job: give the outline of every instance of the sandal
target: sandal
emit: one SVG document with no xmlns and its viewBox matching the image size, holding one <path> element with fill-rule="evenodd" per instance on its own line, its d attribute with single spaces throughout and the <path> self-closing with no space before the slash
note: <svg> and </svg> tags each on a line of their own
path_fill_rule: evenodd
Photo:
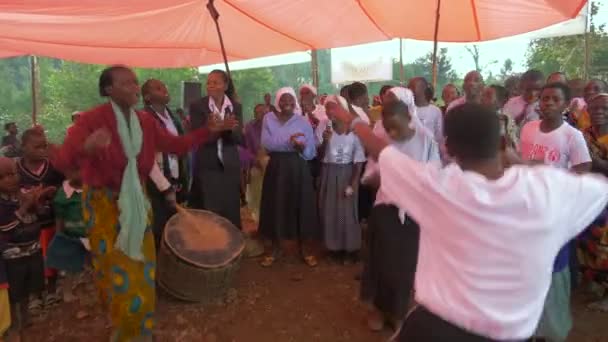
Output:
<svg viewBox="0 0 608 342">
<path fill-rule="evenodd" d="M 269 256 L 265 256 L 260 263 L 261 266 L 264 267 L 271 267 L 275 261 L 275 257 L 271 255 L 267 255 Z"/>
<path fill-rule="evenodd" d="M 310 267 L 316 267 L 318 264 L 318 262 L 315 256 L 311 255 L 304 257 L 304 262 Z"/>
</svg>

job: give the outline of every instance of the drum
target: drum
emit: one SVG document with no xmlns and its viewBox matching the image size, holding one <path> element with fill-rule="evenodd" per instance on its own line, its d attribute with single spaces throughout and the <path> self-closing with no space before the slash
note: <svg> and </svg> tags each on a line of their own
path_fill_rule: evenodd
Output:
<svg viewBox="0 0 608 342">
<path fill-rule="evenodd" d="M 245 247 L 245 240 L 242 232 L 226 219 L 208 211 L 189 209 L 185 212 L 179 212 L 169 219 L 166 224 L 158 257 L 158 285 L 172 296 L 185 301 L 208 303 L 223 299 L 226 292 L 231 286 L 232 282 L 240 263 L 241 256 Z"/>
</svg>

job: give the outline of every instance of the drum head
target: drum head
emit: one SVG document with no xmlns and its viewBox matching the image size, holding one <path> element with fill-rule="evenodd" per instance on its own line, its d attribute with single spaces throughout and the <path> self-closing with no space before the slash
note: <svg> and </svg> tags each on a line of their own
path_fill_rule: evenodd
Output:
<svg viewBox="0 0 608 342">
<path fill-rule="evenodd" d="M 242 254 L 245 247 L 243 234 L 228 220 L 209 211 L 188 209 L 188 214 L 178 213 L 169 219 L 166 225 L 164 233 L 164 242 L 174 255 L 183 260 L 196 266 L 207 268 L 223 267 Z"/>
</svg>

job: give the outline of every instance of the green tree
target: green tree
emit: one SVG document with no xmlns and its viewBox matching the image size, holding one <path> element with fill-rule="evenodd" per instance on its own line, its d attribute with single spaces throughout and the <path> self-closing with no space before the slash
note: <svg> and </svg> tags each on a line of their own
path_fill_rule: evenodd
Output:
<svg viewBox="0 0 608 342">
<path fill-rule="evenodd" d="M 527 62 L 529 67 L 542 71 L 546 74 L 557 71 L 565 72 L 570 78 L 581 77 L 584 75 L 585 58 L 585 41 L 583 35 L 575 35 L 561 37 L 547 38 L 535 40 L 530 43 L 527 53 Z M 597 3 L 592 3 L 591 14 L 591 23 L 588 35 L 590 50 L 590 64 L 589 77 L 596 78 L 608 79 L 608 36 L 605 25 L 595 25 L 595 19 L 599 12 L 599 7 Z"/>
<path fill-rule="evenodd" d="M 498 75 L 500 80 L 503 81 L 505 80 L 513 74 L 513 61 L 509 58 L 507 58 L 504 62 L 499 75 Z"/>
</svg>

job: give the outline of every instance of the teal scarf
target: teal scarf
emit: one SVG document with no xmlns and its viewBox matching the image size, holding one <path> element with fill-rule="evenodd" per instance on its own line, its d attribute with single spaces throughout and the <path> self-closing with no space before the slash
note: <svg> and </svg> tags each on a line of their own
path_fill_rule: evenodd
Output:
<svg viewBox="0 0 608 342">
<path fill-rule="evenodd" d="M 116 243 L 116 247 L 123 252 L 129 257 L 136 260 L 143 260 L 142 248 L 145 230 L 147 229 L 148 215 L 150 208 L 150 204 L 143 190 L 142 184 L 139 178 L 137 166 L 137 157 L 141 150 L 143 137 L 139 119 L 134 110 L 130 108 L 128 125 L 125 115 L 119 107 L 113 102 L 111 102 L 116 119 L 118 132 L 123 148 L 124 153 L 127 159 L 127 164 L 123 174 L 118 203 L 120 213 L 119 217 L 120 229 Z"/>
</svg>

